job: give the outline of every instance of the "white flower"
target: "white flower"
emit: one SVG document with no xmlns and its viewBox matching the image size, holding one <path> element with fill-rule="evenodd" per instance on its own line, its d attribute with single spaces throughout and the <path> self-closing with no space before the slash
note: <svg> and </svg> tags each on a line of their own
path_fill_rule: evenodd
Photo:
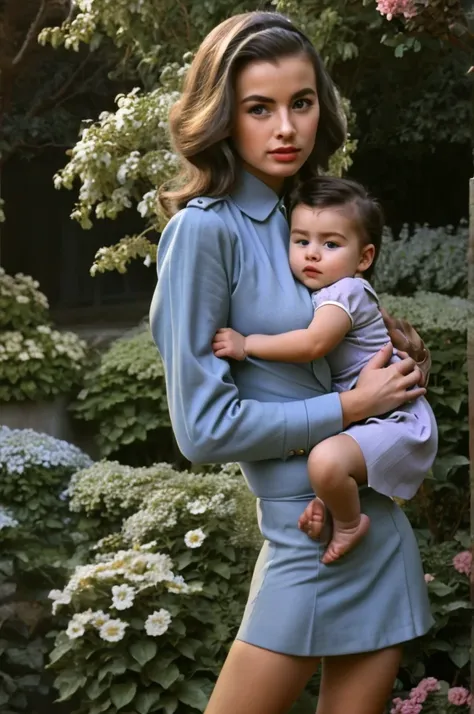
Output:
<svg viewBox="0 0 474 714">
<path fill-rule="evenodd" d="M 150 254 L 147 254 L 143 262 L 143 264 L 147 267 L 149 267 L 151 264 L 151 258 Z"/>
<path fill-rule="evenodd" d="M 119 586 L 113 586 L 112 591 L 113 598 L 112 601 L 113 606 L 118 610 L 124 610 L 129 608 L 133 605 L 134 599 L 136 593 L 135 589 L 128 585 L 124 584 Z"/>
<path fill-rule="evenodd" d="M 198 528 L 198 529 L 188 531 L 185 535 L 184 539 L 187 547 L 192 548 L 197 548 L 201 546 L 203 542 L 206 537 L 202 529 Z"/>
<path fill-rule="evenodd" d="M 206 512 L 208 505 L 207 499 L 201 497 L 193 501 L 187 502 L 187 508 L 190 513 L 194 515 L 202 514 Z"/>
<path fill-rule="evenodd" d="M 19 295 L 16 297 L 16 301 L 21 304 L 28 304 L 30 301 L 28 297 L 23 295 Z"/>
<path fill-rule="evenodd" d="M 66 635 L 71 639 L 75 639 L 80 637 L 84 635 L 85 629 L 83 625 L 79 622 L 73 619 L 69 623 L 68 627 L 66 631 Z"/>
<path fill-rule="evenodd" d="M 119 619 L 108 619 L 100 628 L 99 633 L 100 637 L 104 640 L 110 642 L 117 642 L 123 639 L 125 632 L 125 630 L 129 623 L 124 622 Z"/>
<path fill-rule="evenodd" d="M 189 587 L 185 582 L 183 576 L 175 576 L 173 581 L 167 582 L 166 585 L 169 592 L 178 594 L 182 593 L 186 593 L 189 591 Z"/>
<path fill-rule="evenodd" d="M 73 615 L 72 621 L 73 621 L 81 625 L 85 625 L 89 623 L 91 620 L 93 614 L 91 609 L 81 613 L 77 613 Z"/>
<path fill-rule="evenodd" d="M 97 629 L 101 629 L 104 624 L 110 620 L 110 616 L 106 613 L 101 610 L 92 613 L 90 620 L 90 624 Z"/>
<path fill-rule="evenodd" d="M 54 601 L 54 603 L 63 604 L 69 604 L 71 601 L 71 593 L 66 590 L 62 591 L 57 589 L 50 591 L 48 597 Z"/>
<path fill-rule="evenodd" d="M 51 334 L 51 329 L 49 326 L 45 325 L 41 325 L 36 328 L 39 333 L 44 334 Z"/>
<path fill-rule="evenodd" d="M 154 611 L 147 619 L 145 623 L 145 630 L 149 636 L 161 636 L 167 631 L 172 620 L 170 613 L 162 608 L 158 611 Z"/>
</svg>

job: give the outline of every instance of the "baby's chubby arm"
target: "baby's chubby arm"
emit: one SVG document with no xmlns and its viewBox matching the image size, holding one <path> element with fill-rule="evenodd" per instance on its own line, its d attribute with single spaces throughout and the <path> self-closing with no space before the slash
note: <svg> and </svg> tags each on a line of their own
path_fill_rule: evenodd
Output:
<svg viewBox="0 0 474 714">
<path fill-rule="evenodd" d="M 217 331 L 212 345 L 215 356 L 243 360 L 248 356 L 271 361 L 290 362 L 308 362 L 326 355 L 340 343 L 352 327 L 351 319 L 345 309 L 335 304 L 324 304 L 315 311 L 313 319 L 308 328 L 275 335 L 253 334 L 245 337 L 231 328 L 222 328 Z"/>
</svg>

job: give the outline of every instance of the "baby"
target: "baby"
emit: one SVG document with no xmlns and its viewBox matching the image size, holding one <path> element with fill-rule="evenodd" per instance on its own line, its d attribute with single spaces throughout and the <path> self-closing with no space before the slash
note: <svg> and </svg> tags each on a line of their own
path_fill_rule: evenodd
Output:
<svg viewBox="0 0 474 714">
<path fill-rule="evenodd" d="M 295 278 L 310 290 L 315 313 L 308 328 L 277 335 L 243 335 L 229 328 L 219 329 L 213 341 L 213 351 L 217 357 L 243 360 L 247 358 L 305 363 L 325 356 L 330 366 L 334 391 L 342 392 L 353 388 L 363 367 L 390 340 L 381 314 L 377 295 L 368 281 L 379 253 L 384 220 L 381 209 L 360 184 L 345 179 L 319 177 L 298 190 L 292 200 L 289 264 Z M 353 548 L 365 535 L 369 527 L 369 517 L 361 513 L 358 487 L 364 484 L 389 497 L 412 498 L 432 465 L 437 452 L 437 428 L 432 412 L 425 398 L 419 398 L 382 418 L 373 418 L 352 425 L 341 433 L 323 441 L 313 448 L 308 459 L 309 478 L 316 495 L 312 516 L 312 535 L 321 535 L 328 508 L 333 520 L 332 536 L 321 561 L 328 565 Z"/>
</svg>

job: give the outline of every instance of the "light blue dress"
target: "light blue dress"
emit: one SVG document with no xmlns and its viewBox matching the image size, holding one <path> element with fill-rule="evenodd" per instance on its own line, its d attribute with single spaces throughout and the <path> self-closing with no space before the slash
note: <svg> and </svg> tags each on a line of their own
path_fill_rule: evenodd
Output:
<svg viewBox="0 0 474 714">
<path fill-rule="evenodd" d="M 308 327 L 313 313 L 310 293 L 292 276 L 288 261 L 289 229 L 275 193 L 253 176 L 243 171 L 235 191 L 224 198 L 197 198 L 170 220 L 161 238 L 158 253 L 158 282 L 150 312 L 152 333 L 164 361 L 170 412 L 176 439 L 183 454 L 193 462 L 239 462 L 249 486 L 257 497 L 258 520 L 265 540 L 255 570 L 248 602 L 237 638 L 263 648 L 293 655 L 329 656 L 380 649 L 424 634 L 432 623 L 420 557 L 412 529 L 401 509 L 390 499 L 368 488 L 361 490 L 361 507 L 371 518 L 371 529 L 356 549 L 329 566 L 321 564 L 322 547 L 297 529 L 297 518 L 313 496 L 307 476 L 307 454 L 314 445 L 342 430 L 342 413 L 338 394 L 329 392 L 332 378 L 325 359 L 309 364 L 289 364 L 252 359 L 231 363 L 213 356 L 211 342 L 217 329 L 227 325 L 243 333 L 277 333 Z"/>
</svg>

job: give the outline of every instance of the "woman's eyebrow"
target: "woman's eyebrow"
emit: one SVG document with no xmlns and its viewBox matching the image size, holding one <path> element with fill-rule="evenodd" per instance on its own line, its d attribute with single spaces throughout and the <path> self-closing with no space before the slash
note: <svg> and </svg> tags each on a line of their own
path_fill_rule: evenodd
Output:
<svg viewBox="0 0 474 714">
<path fill-rule="evenodd" d="M 244 98 L 241 102 L 242 104 L 247 102 L 254 101 L 270 104 L 276 103 L 274 99 L 260 95 L 250 95 Z M 296 92 L 291 96 L 291 100 L 293 101 L 309 94 L 316 96 L 316 92 L 314 88 L 309 87 L 303 89 Z"/>
</svg>

